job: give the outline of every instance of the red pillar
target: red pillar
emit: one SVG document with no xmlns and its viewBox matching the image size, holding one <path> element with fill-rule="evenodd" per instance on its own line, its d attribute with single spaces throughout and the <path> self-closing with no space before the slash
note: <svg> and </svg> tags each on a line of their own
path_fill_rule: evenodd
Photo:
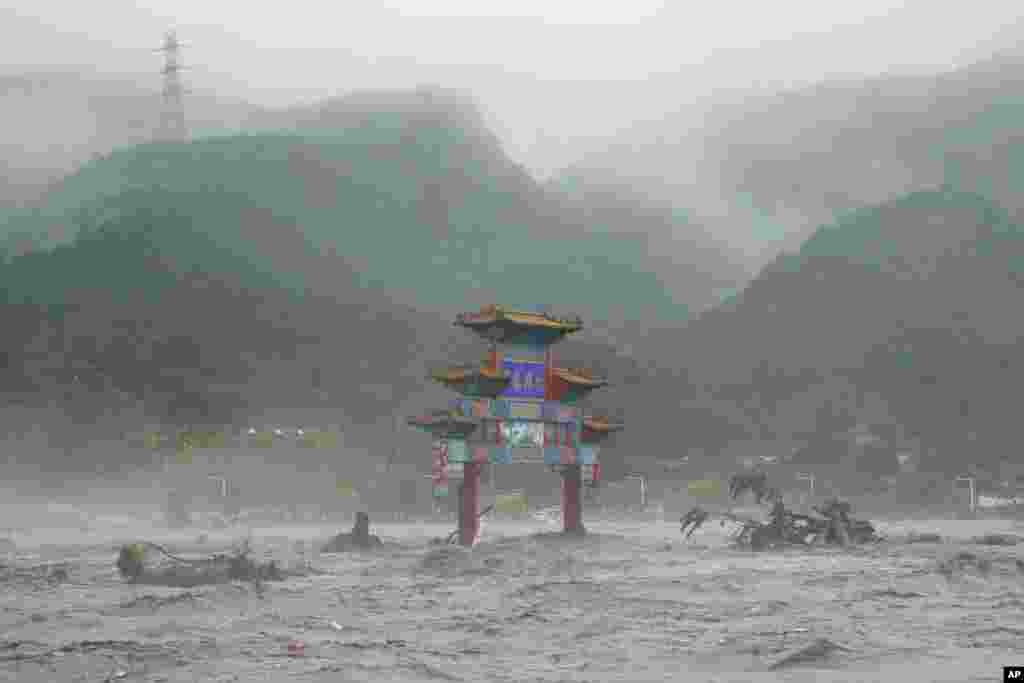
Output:
<svg viewBox="0 0 1024 683">
<path fill-rule="evenodd" d="M 459 541 L 461 546 L 472 546 L 476 540 L 479 530 L 479 482 L 481 467 L 479 463 L 463 463 L 464 478 L 460 489 L 459 524 Z"/>
<path fill-rule="evenodd" d="M 582 478 L 581 466 L 577 464 L 563 466 L 562 473 L 562 509 L 563 531 L 568 534 L 584 534 L 584 529 L 582 521 L 582 507 L 581 500 Z"/>
<path fill-rule="evenodd" d="M 553 400 L 553 385 L 551 372 L 553 361 L 553 354 L 550 346 L 545 348 L 544 363 L 544 400 L 547 401 Z"/>
</svg>

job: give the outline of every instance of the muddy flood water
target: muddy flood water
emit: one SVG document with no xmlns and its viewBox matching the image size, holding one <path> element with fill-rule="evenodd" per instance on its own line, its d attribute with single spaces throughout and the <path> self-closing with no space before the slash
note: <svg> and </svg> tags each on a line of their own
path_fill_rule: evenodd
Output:
<svg viewBox="0 0 1024 683">
<path fill-rule="evenodd" d="M 677 523 L 619 519 L 588 522 L 589 536 L 579 541 L 549 536 L 545 523 L 488 523 L 478 546 L 468 550 L 429 544 L 452 529 L 450 523 L 373 524 L 386 546 L 370 553 L 319 555 L 315 548 L 343 525 L 272 526 L 172 532 L 128 515 L 50 527 L 27 511 L 8 514 L 11 531 L 0 579 L 0 680 L 24 683 L 68 681 L 554 681 L 1000 681 L 1004 665 L 1024 664 L 1024 545 L 996 547 L 971 544 L 968 539 L 986 532 L 1022 532 L 1009 521 L 942 521 L 879 525 L 890 541 L 869 547 L 755 553 L 728 548 L 728 528 L 711 521 L 688 542 L 681 539 Z M 144 537 L 198 558 L 249 535 L 257 554 L 287 563 L 309 562 L 318 573 L 260 586 L 242 583 L 185 589 L 125 585 L 114 566 L 118 543 Z M 944 571 L 940 564 L 962 551 L 991 560 L 985 571 L 966 564 Z M 943 543 L 905 543 L 900 535 L 910 529 L 943 533 Z"/>
</svg>

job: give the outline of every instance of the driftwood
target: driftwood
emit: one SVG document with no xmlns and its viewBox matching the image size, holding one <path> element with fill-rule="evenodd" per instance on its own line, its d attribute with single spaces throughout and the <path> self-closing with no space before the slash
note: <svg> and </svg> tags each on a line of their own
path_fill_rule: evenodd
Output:
<svg viewBox="0 0 1024 683">
<path fill-rule="evenodd" d="M 274 561 L 261 564 L 249 558 L 250 549 L 247 541 L 239 551 L 229 554 L 218 554 L 203 559 L 189 559 L 176 556 L 157 543 L 141 542 L 122 546 L 116 564 L 121 576 L 130 583 L 179 587 L 188 587 L 242 581 L 251 581 L 255 582 L 284 580 L 285 576 Z M 147 550 L 155 550 L 163 559 L 170 560 L 171 564 L 157 567 L 147 567 Z"/>
<path fill-rule="evenodd" d="M 709 513 L 699 506 L 695 506 L 684 516 L 680 520 L 681 527 L 680 531 L 684 538 L 688 538 L 709 518 Z"/>
<path fill-rule="evenodd" d="M 459 529 L 456 529 L 443 539 L 439 537 L 432 538 L 429 545 L 450 545 L 456 543 L 459 532 Z M 478 520 L 495 508 L 495 505 L 490 505 L 478 514 Z"/>
<path fill-rule="evenodd" d="M 456 529 L 448 535 L 445 541 L 445 544 L 451 544 L 455 542 L 457 537 L 459 533 L 459 529 Z M 484 515 L 488 514 L 494 507 L 493 504 L 486 508 L 477 515 L 477 520 L 481 519 Z"/>
</svg>

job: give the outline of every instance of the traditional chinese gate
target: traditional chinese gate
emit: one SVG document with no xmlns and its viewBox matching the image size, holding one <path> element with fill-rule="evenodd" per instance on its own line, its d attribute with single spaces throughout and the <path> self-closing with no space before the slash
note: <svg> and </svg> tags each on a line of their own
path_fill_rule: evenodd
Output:
<svg viewBox="0 0 1024 683">
<path fill-rule="evenodd" d="M 459 542 L 470 546 L 478 539 L 479 473 L 483 464 L 538 463 L 557 469 L 561 476 L 561 507 L 564 533 L 583 534 L 581 495 L 584 480 L 595 482 L 599 479 L 598 455 L 601 441 L 624 426 L 585 414 L 575 403 L 591 391 L 608 384 L 585 370 L 556 367 L 553 362 L 552 344 L 583 328 L 581 319 L 556 318 L 542 311 L 520 311 L 490 305 L 479 312 L 459 315 L 455 323 L 481 336 L 491 344 L 488 356 L 480 365 L 450 367 L 431 373 L 431 378 L 462 394 L 448 409 L 409 419 L 409 424 L 432 434 L 435 439 L 433 453 L 435 495 L 447 495 L 451 467 L 461 465 L 459 520 Z"/>
</svg>

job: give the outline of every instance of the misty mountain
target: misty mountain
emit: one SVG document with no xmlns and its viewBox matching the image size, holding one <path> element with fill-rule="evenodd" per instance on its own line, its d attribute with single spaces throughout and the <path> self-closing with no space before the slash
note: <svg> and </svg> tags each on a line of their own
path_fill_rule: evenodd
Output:
<svg viewBox="0 0 1024 683">
<path fill-rule="evenodd" d="M 111 212 L 84 225 L 72 243 L 15 257 L 0 269 L 4 315 L 10 327 L 2 342 L 4 410 L 27 416 L 23 425 L 9 424 L 9 435 L 30 423 L 45 431 L 49 447 L 73 453 L 85 444 L 143 431 L 146 425 L 241 430 L 252 424 L 338 425 L 356 443 L 388 451 L 394 446 L 393 421 L 402 416 L 446 406 L 451 394 L 427 381 L 428 368 L 444 362 L 472 362 L 484 358 L 485 346 L 441 316 L 423 313 L 393 302 L 388 295 L 356 285 L 357 276 L 337 258 L 303 246 L 290 251 L 290 262 L 313 274 L 331 272 L 333 288 L 327 293 L 303 289 L 243 255 L 222 248 L 187 220 L 175 196 L 154 190 L 123 195 L 125 216 Z M 623 382 L 637 382 L 638 367 L 596 342 L 583 339 L 562 348 L 566 362 L 593 367 Z M 427 447 L 423 434 L 402 434 L 410 459 Z M 68 460 L 51 467 L 88 468 L 89 463 Z M 622 409 L 613 391 L 605 410 Z"/>
<path fill-rule="evenodd" d="M 145 143 L 154 138 L 162 105 L 158 81 L 151 88 L 128 78 L 103 77 L 82 71 L 35 71 L 0 74 L 0 104 L 4 125 L 0 137 L 0 205 L 20 205 L 41 199 L 49 185 L 95 157 L 107 155 L 114 149 Z M 190 127 L 198 137 L 237 131 L 258 108 L 239 100 L 202 92 L 189 93 L 188 114 Z"/>
<path fill-rule="evenodd" d="M 264 416 L 303 413 L 366 429 L 367 439 L 390 437 L 394 416 L 441 406 L 451 396 L 425 381 L 429 363 L 477 360 L 484 351 L 470 336 L 455 334 L 448 311 L 476 308 L 483 303 L 545 303 L 620 326 L 629 320 L 628 334 L 642 338 L 650 322 L 679 326 L 693 308 L 708 305 L 721 274 L 708 265 L 714 251 L 694 251 L 703 269 L 682 267 L 645 234 L 623 229 L 628 214 L 612 195 L 595 204 L 541 186 L 501 155 L 495 140 L 463 110 L 439 97 L 421 106 L 398 107 L 392 95 L 387 107 L 345 110 L 322 131 L 233 136 L 118 150 L 54 184 L 42 205 L 12 216 L 4 264 L 0 269 L 5 316 L 18 331 L 4 338 L 6 401 L 67 417 L 53 438 L 79 444 L 89 430 L 129 429 L 147 419 L 175 425 L 243 425 Z M 652 370 L 595 335 L 566 346 L 566 362 L 591 365 L 619 386 L 599 399 L 610 412 L 639 400 Z M 654 212 L 636 219 L 680 241 L 684 258 L 687 231 L 701 232 L 683 216 Z M 721 256 L 722 273 L 733 267 Z"/>
<path fill-rule="evenodd" d="M 388 292 L 398 300 L 422 306 L 450 306 L 471 291 L 477 300 L 540 301 L 569 307 L 588 301 L 611 322 L 651 317 L 679 325 L 689 312 L 715 302 L 711 292 L 723 282 L 736 286 L 743 272 L 731 263 L 726 249 L 710 244 L 702 228 L 680 215 L 639 216 L 637 199 L 619 206 L 609 197 L 592 206 L 539 184 L 502 154 L 498 140 L 483 127 L 470 104 L 445 91 L 423 90 L 415 93 L 359 95 L 331 103 L 287 131 L 283 120 L 274 122 L 286 132 L 196 140 L 184 146 L 147 145 L 121 150 L 88 164 L 53 186 L 40 205 L 8 220 L 8 236 L 34 235 L 42 246 L 65 242 L 77 233 L 79 215 L 125 211 L 120 194 L 153 187 L 175 195 L 191 221 L 221 245 L 229 243 L 265 265 L 272 259 L 275 272 L 301 275 L 277 242 L 300 226 L 302 238 L 339 255 L 359 276 L 360 285 Z M 243 248 L 236 237 L 242 223 L 274 243 L 264 248 L 250 238 Z"/>
<path fill-rule="evenodd" d="M 747 245 L 754 263 L 767 264 L 782 247 L 794 249 L 819 226 L 837 215 L 945 184 L 982 194 L 1013 211 L 1021 210 L 1021 143 L 1018 124 L 1024 111 L 1024 57 L 1009 53 L 953 71 L 934 75 L 912 75 L 826 81 L 810 87 L 714 102 L 700 112 L 687 111 L 621 136 L 583 158 L 572 169 L 573 174 L 611 176 L 688 208 L 700 222 L 735 246 Z"/>
<path fill-rule="evenodd" d="M 832 436 L 862 423 L 892 430 L 902 439 L 916 439 L 934 454 L 927 465 L 937 471 L 959 470 L 971 464 L 990 468 L 1011 456 L 1016 425 L 1014 396 L 1024 376 L 1024 359 L 1019 342 L 1024 329 L 1017 311 L 1024 282 L 1024 230 L 1005 209 L 981 195 L 947 189 L 914 193 L 856 211 L 818 230 L 796 251 L 779 255 L 739 294 L 696 320 L 674 338 L 684 349 L 689 392 L 681 421 L 695 425 L 692 441 L 708 448 L 722 448 L 731 441 L 817 443 L 818 457 L 830 461 L 842 455 L 828 452 Z"/>
</svg>

